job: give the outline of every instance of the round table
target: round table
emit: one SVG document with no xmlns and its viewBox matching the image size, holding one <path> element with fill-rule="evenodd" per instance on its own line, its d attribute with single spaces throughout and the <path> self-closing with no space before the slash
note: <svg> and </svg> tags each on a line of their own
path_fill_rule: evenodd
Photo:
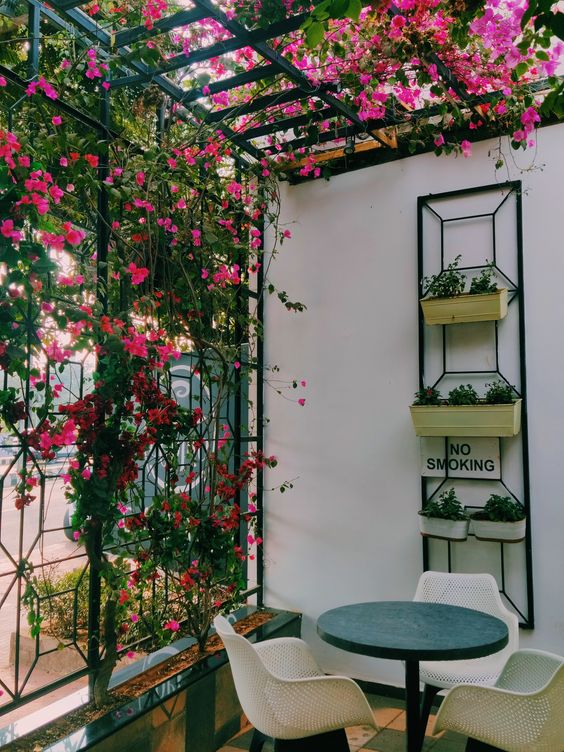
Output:
<svg viewBox="0 0 564 752">
<path fill-rule="evenodd" d="M 419 660 L 449 660 L 478 658 L 497 652 L 508 644 L 508 630 L 506 624 L 497 618 L 479 611 L 444 604 L 409 601 L 382 601 L 347 605 L 327 611 L 320 616 L 317 623 L 317 632 L 323 640 L 344 650 L 369 656 L 405 660 L 407 752 L 420 752 L 424 738 L 424 729 L 420 729 L 419 690 Z"/>
</svg>

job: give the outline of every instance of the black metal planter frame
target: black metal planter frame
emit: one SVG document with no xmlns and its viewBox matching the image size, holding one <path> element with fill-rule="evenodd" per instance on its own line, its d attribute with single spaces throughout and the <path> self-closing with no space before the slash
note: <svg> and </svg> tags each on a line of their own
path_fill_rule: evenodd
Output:
<svg viewBox="0 0 564 752">
<path fill-rule="evenodd" d="M 509 292 L 509 317 L 515 309 L 519 319 L 518 331 L 519 379 L 518 396 L 523 399 L 520 438 L 521 450 L 520 454 L 522 501 L 527 513 L 526 539 L 521 545 L 525 546 L 524 571 L 526 598 L 525 606 L 520 605 L 508 590 L 507 543 L 484 543 L 483 545 L 499 545 L 499 567 L 496 573 L 500 591 L 518 614 L 521 628 L 534 628 L 534 604 L 530 508 L 526 365 L 525 354 L 525 317 L 523 287 L 522 187 L 520 181 L 507 182 L 418 197 L 418 287 L 419 299 L 425 295 L 423 278 L 430 273 L 436 274 L 445 270 L 448 264 L 445 254 L 445 227 L 448 223 L 470 221 L 480 219 L 491 221 L 491 258 L 496 272 L 507 284 Z M 500 210 L 509 201 L 515 201 L 515 254 L 517 277 L 514 281 L 499 267 L 496 219 Z M 449 370 L 447 358 L 447 340 L 446 325 L 442 325 L 442 358 L 440 374 L 430 386 L 436 387 L 448 376 L 473 376 L 496 377 L 508 383 L 500 365 L 500 328 L 504 322 L 492 321 L 495 356 L 495 366 L 489 370 Z M 494 192 L 502 195 L 496 207 L 490 211 L 469 212 L 444 218 L 436 204 L 444 200 L 459 201 L 462 209 L 471 202 L 473 197 Z M 424 224 L 426 213 L 431 213 L 434 220 L 440 223 L 440 268 L 428 269 Z M 419 306 L 419 388 L 429 385 L 425 375 L 428 338 L 422 311 Z M 446 559 L 448 571 L 456 571 L 452 543 L 423 537 L 423 569 L 430 569 L 431 546 L 446 546 Z M 421 498 L 423 507 L 451 480 L 447 461 L 444 480 L 432 491 L 427 477 L 421 477 Z M 504 459 L 503 446 L 505 439 L 500 438 L 500 483 L 505 494 L 518 498 L 503 478 Z M 460 271 L 479 271 L 485 265 L 461 267 Z M 447 438 L 445 436 L 445 457 L 447 457 Z"/>
</svg>

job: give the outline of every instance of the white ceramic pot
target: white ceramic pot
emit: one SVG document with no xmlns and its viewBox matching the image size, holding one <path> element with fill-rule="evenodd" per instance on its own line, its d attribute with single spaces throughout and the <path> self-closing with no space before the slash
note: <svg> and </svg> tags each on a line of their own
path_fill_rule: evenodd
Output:
<svg viewBox="0 0 564 752">
<path fill-rule="evenodd" d="M 466 540 L 468 534 L 469 520 L 452 520 L 428 517 L 420 514 L 419 516 L 420 528 L 420 533 L 424 536 L 456 541 L 461 541 Z"/>
<path fill-rule="evenodd" d="M 524 540 L 526 532 L 526 519 L 513 522 L 503 522 L 473 519 L 471 522 L 472 526 L 472 531 L 478 540 L 490 541 L 519 542 Z"/>
</svg>

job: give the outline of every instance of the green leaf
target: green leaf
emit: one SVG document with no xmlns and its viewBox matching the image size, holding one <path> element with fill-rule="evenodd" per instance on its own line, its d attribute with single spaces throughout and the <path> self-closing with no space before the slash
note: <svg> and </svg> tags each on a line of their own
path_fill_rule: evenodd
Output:
<svg viewBox="0 0 564 752">
<path fill-rule="evenodd" d="M 547 20 L 547 25 L 550 30 L 557 36 L 561 39 L 564 39 L 564 13 L 554 13 L 550 18 L 550 20 Z"/>
<path fill-rule="evenodd" d="M 314 48 L 318 46 L 322 41 L 324 37 L 325 30 L 324 23 L 317 21 L 313 21 L 306 31 L 306 43 L 309 48 Z"/>
<path fill-rule="evenodd" d="M 45 274 L 49 272 L 55 272 L 58 268 L 56 263 L 47 257 L 43 257 L 34 262 L 32 266 L 33 270 L 34 271 L 39 274 Z"/>
<path fill-rule="evenodd" d="M 523 76 L 529 69 L 529 65 L 525 62 L 520 62 L 515 68 L 513 72 L 517 80 Z"/>
<path fill-rule="evenodd" d="M 349 3 L 349 0 L 333 0 L 330 6 L 329 11 L 332 18 L 337 19 L 344 17 L 346 14 Z"/>
<path fill-rule="evenodd" d="M 358 21 L 362 8 L 362 4 L 361 0 L 349 0 L 346 12 L 346 16 L 350 18 L 355 21 Z"/>
</svg>

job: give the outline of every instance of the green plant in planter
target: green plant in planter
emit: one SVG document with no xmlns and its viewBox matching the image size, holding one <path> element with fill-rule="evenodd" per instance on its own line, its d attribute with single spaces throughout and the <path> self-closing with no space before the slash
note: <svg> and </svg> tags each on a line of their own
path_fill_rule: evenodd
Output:
<svg viewBox="0 0 564 752">
<path fill-rule="evenodd" d="M 461 385 L 452 389 L 449 393 L 448 398 L 448 405 L 473 405 L 478 404 L 479 398 L 473 386 L 469 384 L 465 385 Z"/>
<path fill-rule="evenodd" d="M 469 291 L 470 295 L 493 293 L 497 291 L 497 283 L 495 280 L 495 275 L 493 262 L 490 262 L 480 273 L 480 274 L 472 278 Z"/>
<path fill-rule="evenodd" d="M 440 392 L 435 387 L 427 386 L 418 390 L 415 394 L 414 405 L 440 405 L 442 398 Z"/>
<path fill-rule="evenodd" d="M 465 520 L 469 519 L 469 515 L 460 502 L 453 487 L 440 494 L 437 500 L 430 500 L 426 505 L 419 513 L 422 516 L 441 519 L 456 520 Z"/>
<path fill-rule="evenodd" d="M 489 387 L 485 395 L 485 402 L 491 404 L 508 404 L 514 402 L 516 398 L 516 394 L 513 386 L 498 380 L 485 386 Z"/>
<path fill-rule="evenodd" d="M 491 494 L 483 509 L 472 514 L 472 519 L 483 520 L 487 520 L 495 522 L 516 522 L 525 519 L 526 515 L 524 506 L 518 501 L 508 496 L 503 496 L 495 494 Z"/>
<path fill-rule="evenodd" d="M 426 296 L 443 298 L 454 297 L 463 293 L 465 285 L 465 275 L 457 269 L 462 255 L 458 255 L 453 262 L 450 263 L 445 270 L 441 271 L 438 275 L 433 275 L 429 278 L 423 278 L 423 285 L 427 287 Z"/>
</svg>

